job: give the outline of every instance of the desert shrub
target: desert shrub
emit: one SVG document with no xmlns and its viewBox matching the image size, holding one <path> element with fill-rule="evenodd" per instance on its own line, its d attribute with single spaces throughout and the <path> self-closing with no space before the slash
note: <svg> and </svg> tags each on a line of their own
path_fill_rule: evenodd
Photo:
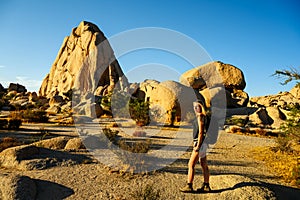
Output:
<svg viewBox="0 0 300 200">
<path fill-rule="evenodd" d="M 259 147 L 257 148 L 251 152 L 254 157 L 260 160 L 265 162 L 268 167 L 275 173 L 281 177 L 282 177 L 284 181 L 289 183 L 292 185 L 300 187 L 300 165 L 299 161 L 300 161 L 297 157 L 293 156 L 291 156 L 291 154 L 284 152 L 278 151 L 276 152 L 269 149 L 271 148 L 265 147 Z"/>
<path fill-rule="evenodd" d="M 277 137 L 275 141 L 276 141 L 276 145 L 273 149 L 273 151 L 278 151 L 291 153 L 292 151 L 292 150 L 291 146 L 292 142 L 289 136 L 284 133 L 280 133 L 278 137 Z"/>
<path fill-rule="evenodd" d="M 1 139 L 0 142 L 0 152 L 1 152 L 6 149 L 12 147 L 21 145 L 22 143 L 17 140 L 17 138 L 11 137 L 5 137 Z"/>
<path fill-rule="evenodd" d="M 146 154 L 150 149 L 151 144 L 150 140 L 142 141 L 130 141 L 132 142 L 121 140 L 118 144 L 120 149 L 116 150 L 115 152 L 124 165 L 120 166 L 121 170 L 122 171 L 134 173 L 135 172 L 147 172 L 147 167 L 145 163 L 145 159 L 147 159 Z"/>
<path fill-rule="evenodd" d="M 155 189 L 153 185 L 147 184 L 146 186 L 142 187 L 138 187 L 136 191 L 131 195 L 134 200 L 155 200 L 160 199 L 160 191 L 159 189 Z"/>
<path fill-rule="evenodd" d="M 226 118 L 225 123 L 225 124 L 229 125 L 233 125 L 244 126 L 246 124 L 247 120 L 247 119 L 240 118 L 236 117 L 232 117 L 230 118 Z"/>
<path fill-rule="evenodd" d="M 300 109 L 297 107 L 288 108 L 290 109 L 289 117 L 286 121 L 281 127 L 281 132 L 276 140 L 276 146 L 272 148 L 273 152 L 275 152 L 281 156 L 283 158 L 280 158 L 282 163 L 281 164 L 283 167 L 284 165 L 287 170 L 288 174 L 284 175 L 284 177 L 287 181 L 292 183 L 295 185 L 300 186 L 300 176 L 299 153 L 300 155 L 299 149 L 296 149 L 296 146 L 299 146 L 300 142 Z M 283 160 L 286 159 L 286 161 Z"/>
<path fill-rule="evenodd" d="M 131 99 L 129 103 L 129 112 L 132 119 L 136 121 L 137 125 L 141 126 L 148 125 L 150 122 L 150 113 L 149 115 L 150 107 L 149 109 L 150 104 L 148 101 L 140 100 L 136 98 L 135 99 Z"/>
<path fill-rule="evenodd" d="M 134 153 L 146 153 L 150 150 L 150 146 L 151 144 L 150 140 L 142 141 L 137 141 L 131 142 L 129 143 L 124 140 L 121 140 L 118 144 L 121 149 Z"/>
<path fill-rule="evenodd" d="M 22 120 L 20 119 L 10 119 L 8 122 L 8 129 L 11 129 L 18 130 L 22 123 Z"/>
<path fill-rule="evenodd" d="M 299 144 L 300 140 L 300 109 L 297 107 L 292 107 L 294 108 L 290 108 L 289 119 L 286 120 L 286 124 L 285 122 L 281 127 L 281 134 L 279 134 L 279 136 L 276 141 L 277 143 L 277 145 L 274 150 L 279 150 L 287 152 L 291 152 L 292 150 L 291 146 L 293 142 L 294 143 Z"/>
<path fill-rule="evenodd" d="M 43 110 L 26 110 L 21 113 L 21 115 L 22 119 L 27 122 L 42 122 L 40 123 L 48 122 L 48 118 L 47 113 Z"/>
<path fill-rule="evenodd" d="M 0 119 L 0 129 L 6 129 L 8 125 L 8 120 L 6 119 Z"/>
<path fill-rule="evenodd" d="M 120 131 L 109 129 L 111 128 L 103 128 L 102 130 L 105 136 L 113 143 L 117 142 L 116 141 L 116 138 L 119 132 Z"/>
<path fill-rule="evenodd" d="M 300 184 L 300 166 L 299 159 L 296 166 L 295 164 L 292 168 L 291 178 L 294 185 L 298 186 L 299 188 Z"/>
</svg>

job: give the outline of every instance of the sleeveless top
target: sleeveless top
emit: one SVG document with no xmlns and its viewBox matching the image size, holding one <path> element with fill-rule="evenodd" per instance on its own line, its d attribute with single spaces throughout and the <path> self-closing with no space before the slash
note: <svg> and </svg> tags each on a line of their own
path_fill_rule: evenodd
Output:
<svg viewBox="0 0 300 200">
<path fill-rule="evenodd" d="M 194 141 L 198 141 L 199 129 L 199 125 L 197 121 L 197 117 L 195 120 L 194 119 L 192 123 L 193 127 L 193 139 Z M 204 140 L 204 139 L 206 136 L 206 131 L 204 127 L 203 142 Z M 204 117 L 204 126 L 205 128 L 206 118 L 206 117 Z"/>
</svg>

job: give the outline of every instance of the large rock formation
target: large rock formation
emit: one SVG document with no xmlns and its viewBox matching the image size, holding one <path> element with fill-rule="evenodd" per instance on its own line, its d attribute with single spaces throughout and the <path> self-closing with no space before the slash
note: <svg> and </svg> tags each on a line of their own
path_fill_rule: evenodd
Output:
<svg viewBox="0 0 300 200">
<path fill-rule="evenodd" d="M 236 67 L 232 65 L 223 63 L 219 61 L 214 61 L 216 62 L 211 62 L 201 66 L 192 69 L 184 73 L 180 78 L 180 82 L 185 85 L 193 87 L 195 89 L 204 92 L 201 92 L 207 100 L 208 103 L 212 97 L 209 95 L 210 91 L 203 91 L 204 89 L 209 88 L 209 90 L 214 87 L 218 84 L 223 84 L 226 91 L 226 95 L 227 107 L 243 107 L 247 105 L 249 98 L 247 93 L 243 91 L 246 85 L 245 79 L 242 71 Z M 219 74 L 219 77 L 212 74 L 217 72 Z M 221 78 L 222 83 L 217 79 Z M 212 69 L 216 71 L 216 72 L 213 72 Z"/>
<path fill-rule="evenodd" d="M 105 36 L 96 25 L 86 21 L 82 21 L 79 26 L 73 29 L 70 35 L 65 38 L 56 58 L 51 68 L 50 72 L 43 81 L 38 94 L 50 98 L 56 95 L 62 95 L 74 87 L 76 80 L 79 80 L 87 82 L 94 82 L 95 87 L 102 86 L 107 88 L 107 90 L 112 90 L 121 78 L 123 80 L 119 83 L 123 83 L 124 88 L 128 83 L 115 57 L 112 49 L 107 41 Z M 92 60 L 95 64 L 95 68 L 102 68 L 97 70 L 98 74 L 90 74 L 88 69 L 82 67 Z M 86 83 L 82 83 L 81 87 L 86 86 Z M 90 56 L 90 60 L 86 59 Z M 84 89 L 83 87 L 78 89 Z"/>
<path fill-rule="evenodd" d="M 163 123 L 167 125 L 171 125 L 184 119 L 188 113 L 193 113 L 192 102 L 198 99 L 204 101 L 202 95 L 197 92 L 195 92 L 192 88 L 185 86 L 180 83 L 173 81 L 165 81 L 160 83 L 154 80 L 147 80 L 139 84 L 138 88 L 133 95 L 137 97 L 146 101 L 149 101 L 151 110 L 156 113 L 154 120 Z"/>
</svg>

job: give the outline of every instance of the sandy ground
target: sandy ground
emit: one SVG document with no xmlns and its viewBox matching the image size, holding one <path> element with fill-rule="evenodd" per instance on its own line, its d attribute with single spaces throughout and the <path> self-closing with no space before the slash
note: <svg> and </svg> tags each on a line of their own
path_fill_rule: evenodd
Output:
<svg viewBox="0 0 300 200">
<path fill-rule="evenodd" d="M 274 145 L 274 140 L 269 138 L 263 138 L 243 135 L 229 134 L 221 130 L 219 139 L 208 155 L 209 165 L 211 176 L 210 181 L 213 192 L 209 194 L 185 194 L 180 192 L 179 188 L 185 185 L 187 176 L 187 165 L 190 154 L 190 149 L 183 154 L 174 162 L 154 172 L 133 174 L 127 173 L 121 173 L 112 169 L 101 162 L 97 161 L 87 164 L 83 164 L 61 167 L 54 167 L 42 170 L 22 171 L 0 168 L 0 173 L 16 173 L 28 176 L 37 181 L 38 193 L 37 199 L 142 199 L 141 194 L 148 187 L 153 193 L 158 192 L 161 199 L 248 199 L 250 195 L 251 199 L 272 199 L 270 192 L 262 193 L 264 189 L 275 193 L 274 199 L 297 199 L 300 194 L 300 190 L 289 186 L 267 168 L 262 161 L 258 161 L 253 158 L 251 154 L 251 149 L 262 146 L 270 146 Z M 45 125 L 36 125 L 24 124 L 18 134 L 12 131 L 0 132 L 0 136 L 16 136 L 27 141 L 36 140 L 41 137 L 41 131 L 48 131 L 50 136 L 57 136 L 64 135 L 76 137 L 77 133 L 73 127 L 61 127 Z M 161 144 L 166 143 L 173 138 L 176 130 L 167 129 L 156 133 L 155 139 L 160 140 Z M 195 187 L 200 187 L 202 183 L 201 165 L 197 164 L 196 168 Z M 191 129 L 187 127 L 184 131 L 190 134 Z"/>
</svg>

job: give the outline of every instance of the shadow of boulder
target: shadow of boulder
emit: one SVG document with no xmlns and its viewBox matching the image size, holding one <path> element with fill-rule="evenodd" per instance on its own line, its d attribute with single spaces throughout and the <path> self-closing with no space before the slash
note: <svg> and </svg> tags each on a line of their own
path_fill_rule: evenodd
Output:
<svg viewBox="0 0 300 200">
<path fill-rule="evenodd" d="M 29 177 L 20 175 L 12 174 L 0 174 L 0 199 L 5 200 L 12 200 L 10 199 L 19 200 L 34 200 L 36 196 L 37 190 L 34 180 Z"/>
<path fill-rule="evenodd" d="M 75 193 L 72 189 L 62 185 L 52 182 L 44 180 L 35 179 L 31 179 L 30 177 L 22 175 L 10 173 L 0 174 L 0 199 L 3 200 L 13 200 L 11 199 L 18 200 L 55 200 L 64 199 Z"/>
<path fill-rule="evenodd" d="M 35 180 L 37 191 L 36 199 L 39 200 L 55 200 L 64 199 L 74 194 L 74 191 L 72 189 L 65 186 L 61 185 L 60 184 L 44 180 L 35 179 Z"/>
</svg>

